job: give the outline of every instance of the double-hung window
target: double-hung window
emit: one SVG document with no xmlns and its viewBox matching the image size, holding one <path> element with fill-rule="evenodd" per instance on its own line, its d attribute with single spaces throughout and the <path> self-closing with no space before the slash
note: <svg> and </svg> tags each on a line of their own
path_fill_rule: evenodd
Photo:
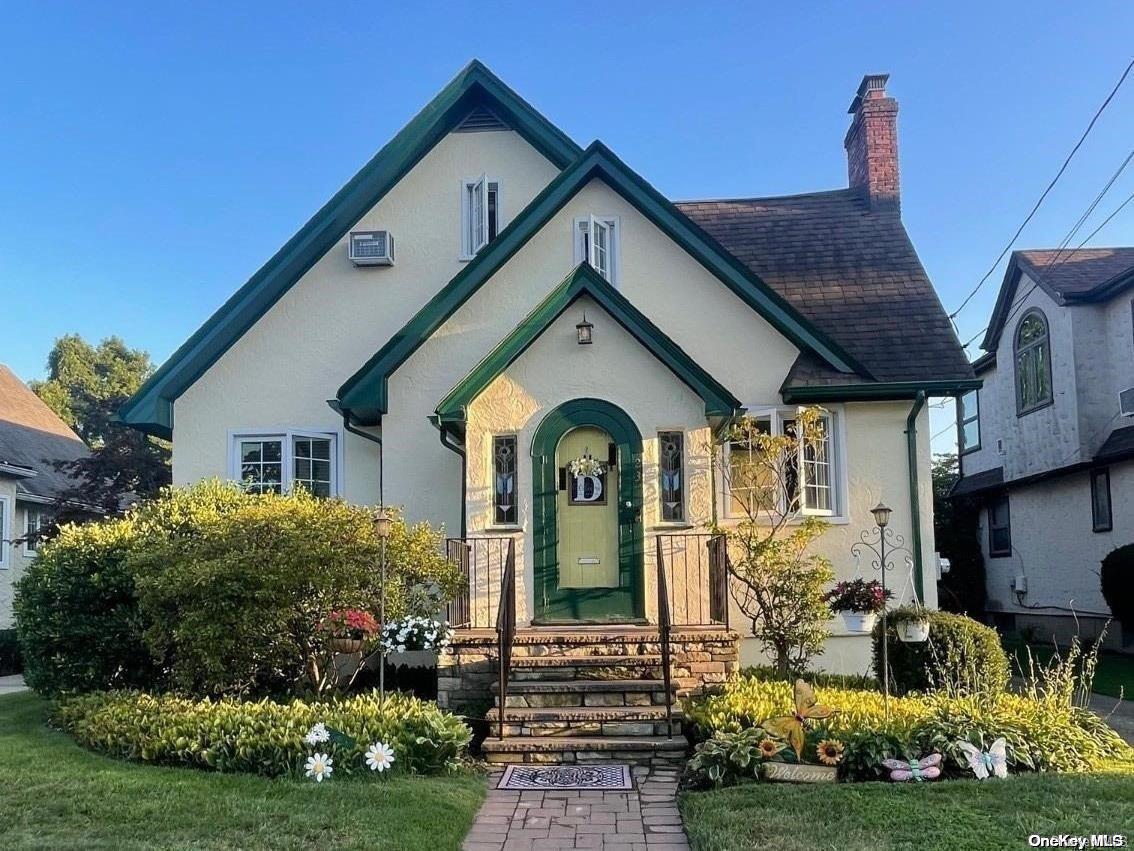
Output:
<svg viewBox="0 0 1134 851">
<path fill-rule="evenodd" d="M 295 430 L 281 430 L 262 433 L 244 433 L 233 436 L 230 475 L 252 493 L 284 493 L 302 486 L 315 496 L 326 497 L 339 495 L 339 463 L 336 433 L 311 432 Z"/>
<path fill-rule="evenodd" d="M 959 449 L 962 454 L 980 449 L 979 395 L 977 389 L 962 395 L 958 401 L 958 417 Z"/>
<path fill-rule="evenodd" d="M 992 497 L 987 505 L 989 541 L 989 555 L 993 557 L 1001 557 L 1010 556 L 1012 552 L 1009 497 L 1006 492 Z"/>
<path fill-rule="evenodd" d="M 660 512 L 662 523 L 685 523 L 684 498 L 684 434 L 680 431 L 663 431 L 658 434 Z"/>
<path fill-rule="evenodd" d="M 1102 468 L 1091 471 L 1090 482 L 1092 513 L 1092 527 L 1094 532 L 1103 532 L 1112 531 L 1113 525 L 1109 468 Z"/>
<path fill-rule="evenodd" d="M 11 506 L 8 497 L 0 497 L 0 569 L 5 569 L 9 568 L 11 564 L 10 560 L 9 545 L 11 538 Z"/>
<path fill-rule="evenodd" d="M 25 555 L 32 556 L 36 555 L 38 551 L 40 534 L 45 526 L 45 516 L 41 508 L 30 505 L 26 507 L 25 514 L 24 547 Z"/>
<path fill-rule="evenodd" d="M 493 524 L 499 526 L 512 526 L 518 523 L 517 504 L 517 439 L 515 435 L 499 435 L 493 437 L 492 449 L 493 479 Z"/>
<path fill-rule="evenodd" d="M 809 440 L 799 433 L 796 409 L 776 409 L 753 414 L 740 434 L 734 434 L 726 448 L 725 477 L 727 481 L 726 515 L 732 518 L 758 517 L 763 514 L 795 514 L 825 516 L 838 515 L 840 508 L 841 461 L 836 452 L 836 414 L 823 410 Z M 776 459 L 765 459 L 757 434 L 794 439 L 794 446 Z"/>
<path fill-rule="evenodd" d="M 500 228 L 500 191 L 499 182 L 490 180 L 485 174 L 478 178 L 463 180 L 461 184 L 462 206 L 462 238 L 460 258 L 464 260 L 471 260 L 480 250 L 497 236 Z"/>
<path fill-rule="evenodd" d="M 616 285 L 619 277 L 619 248 L 620 228 L 618 216 L 592 215 L 586 218 L 575 219 L 575 263 L 588 263 L 600 275 L 609 282 Z"/>
</svg>

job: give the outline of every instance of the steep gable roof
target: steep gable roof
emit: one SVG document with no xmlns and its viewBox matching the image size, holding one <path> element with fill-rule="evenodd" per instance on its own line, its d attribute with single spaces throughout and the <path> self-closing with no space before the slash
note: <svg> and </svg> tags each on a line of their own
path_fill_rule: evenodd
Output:
<svg viewBox="0 0 1134 851">
<path fill-rule="evenodd" d="M 836 190 L 781 197 L 677 202 L 677 208 L 703 228 L 814 325 L 866 367 L 873 382 L 837 374 L 804 352 L 785 387 L 854 385 L 875 383 L 920 385 L 927 389 L 973 380 L 973 373 L 936 293 L 900 220 L 893 212 L 874 212 L 856 190 Z"/>
<path fill-rule="evenodd" d="M 1072 250 L 1042 249 L 1018 250 L 1011 255 L 981 348 L 987 351 L 994 351 L 1009 318 L 1021 277 L 1024 273 L 1061 306 L 1082 302 L 1104 301 L 1134 285 L 1134 247 L 1111 247 Z"/>
<path fill-rule="evenodd" d="M 206 371 L 368 211 L 446 135 L 475 110 L 486 109 L 526 139 L 551 162 L 561 168 L 577 158 L 581 148 L 475 59 L 386 145 L 258 271 L 160 367 L 119 412 L 122 421 L 136 428 L 168 439 L 172 434 L 172 402 Z"/>
<path fill-rule="evenodd" d="M 612 153 L 602 142 L 594 141 L 574 163 L 558 175 L 477 257 L 457 275 L 340 388 L 337 399 L 342 408 L 363 422 L 372 422 L 387 411 L 387 379 L 586 184 L 596 177 L 621 196 L 799 348 L 813 352 L 836 372 L 870 374 L 857 360 L 800 314 L 798 310 Z"/>
<path fill-rule="evenodd" d="M 582 264 L 574 270 L 440 402 L 435 411 L 439 423 L 463 423 L 469 405 L 510 365 L 572 304 L 583 296 L 589 296 L 705 402 L 706 417 L 729 417 L 744 410 L 739 401 L 620 293 L 588 265 Z"/>
</svg>

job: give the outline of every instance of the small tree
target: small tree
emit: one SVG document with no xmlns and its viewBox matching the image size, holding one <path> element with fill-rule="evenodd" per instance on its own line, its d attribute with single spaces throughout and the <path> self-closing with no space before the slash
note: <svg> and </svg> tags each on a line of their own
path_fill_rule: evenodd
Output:
<svg viewBox="0 0 1134 851">
<path fill-rule="evenodd" d="M 781 436 L 769 433 L 766 421 L 744 418 L 730 428 L 726 437 L 731 447 L 727 464 L 721 465 L 726 494 L 741 517 L 739 523 L 718 529 L 727 536 L 730 556 L 730 591 L 737 604 L 751 622 L 753 634 L 772 659 L 777 674 L 786 677 L 803 669 L 812 657 L 820 652 L 828 634 L 826 626 L 830 613 L 822 597 L 835 576 L 828 559 L 808 551 L 810 545 L 829 525 L 817 517 L 800 517 L 802 478 L 801 461 L 814 460 L 824 449 L 828 421 L 816 407 L 802 410 Z"/>
</svg>

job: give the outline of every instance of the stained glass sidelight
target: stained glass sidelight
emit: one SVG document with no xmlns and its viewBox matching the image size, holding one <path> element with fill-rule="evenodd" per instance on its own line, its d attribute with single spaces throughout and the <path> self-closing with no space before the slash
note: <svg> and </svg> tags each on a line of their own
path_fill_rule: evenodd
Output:
<svg viewBox="0 0 1134 851">
<path fill-rule="evenodd" d="M 661 518 L 663 522 L 684 522 L 683 437 L 683 432 L 670 431 L 659 433 L 659 466 L 661 505 Z"/>
<path fill-rule="evenodd" d="M 517 480 L 517 438 L 513 435 L 493 437 L 494 517 L 494 522 L 499 525 L 511 525 L 517 522 L 516 488 Z"/>
</svg>

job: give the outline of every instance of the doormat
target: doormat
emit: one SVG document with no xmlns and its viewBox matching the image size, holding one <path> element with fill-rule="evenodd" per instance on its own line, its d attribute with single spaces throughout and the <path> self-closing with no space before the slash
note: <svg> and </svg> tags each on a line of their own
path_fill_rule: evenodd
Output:
<svg viewBox="0 0 1134 851">
<path fill-rule="evenodd" d="M 633 789 L 629 764 L 604 764 L 600 765 L 566 765 L 532 766 L 513 765 L 507 767 L 497 787 L 503 790 L 594 790 L 627 791 Z"/>
</svg>

